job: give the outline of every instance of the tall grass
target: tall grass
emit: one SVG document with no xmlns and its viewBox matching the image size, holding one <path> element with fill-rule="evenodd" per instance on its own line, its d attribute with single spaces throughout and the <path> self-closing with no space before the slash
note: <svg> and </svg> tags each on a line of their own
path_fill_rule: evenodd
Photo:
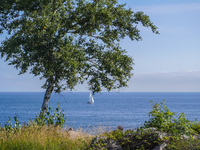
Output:
<svg viewBox="0 0 200 150">
<path fill-rule="evenodd" d="M 3 128 L 0 127 L 0 150 L 63 150 L 84 150 L 89 149 L 90 142 L 92 137 L 88 134 L 83 132 L 66 131 L 62 128 L 66 118 L 64 115 L 64 111 L 60 111 L 59 108 L 59 104 L 53 112 L 50 106 L 46 112 L 42 113 L 32 121 L 28 123 L 26 123 L 21 127 L 17 118 L 15 116 L 14 119 L 14 125 L 9 117 L 9 121 L 5 124 Z"/>
<path fill-rule="evenodd" d="M 26 128 L 21 128 L 18 132 L 14 132 L 7 130 L 1 129 L 0 134 L 0 149 L 3 150 L 46 150 L 73 150 L 77 150 L 79 149 L 84 150 L 89 149 L 89 145 L 92 137 L 85 133 L 78 132 L 77 131 L 75 136 L 71 136 L 70 133 L 72 131 L 64 131 L 57 127 L 45 127 L 35 126 L 31 126 Z"/>
</svg>

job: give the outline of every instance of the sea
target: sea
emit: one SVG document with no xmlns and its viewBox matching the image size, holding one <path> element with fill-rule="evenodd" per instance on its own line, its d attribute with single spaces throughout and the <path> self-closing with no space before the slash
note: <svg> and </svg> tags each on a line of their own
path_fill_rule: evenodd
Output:
<svg viewBox="0 0 200 150">
<path fill-rule="evenodd" d="M 121 126 L 125 129 L 134 129 L 141 126 L 144 122 L 149 120 L 149 115 L 147 114 L 151 111 L 152 107 L 151 100 L 155 103 L 159 103 L 165 100 L 167 106 L 171 112 L 177 112 L 177 114 L 184 113 L 189 120 L 200 120 L 200 92 L 193 93 L 189 92 L 122 92 L 102 92 L 102 93 L 93 95 L 94 100 L 94 104 L 87 104 L 89 97 L 90 92 L 64 92 L 60 94 L 52 93 L 50 101 L 50 105 L 54 110 L 59 103 L 60 110 L 64 110 L 65 116 L 67 117 L 65 127 L 71 127 L 75 129 L 81 128 L 82 129 L 89 129 L 101 127 L 105 127 L 112 130 L 117 128 L 117 126 Z M 0 92 L 0 123 L 2 127 L 8 122 L 10 116 L 12 122 L 14 119 L 14 117 L 17 117 L 20 123 L 28 122 L 34 118 L 39 115 L 44 96 L 44 92 Z"/>
</svg>

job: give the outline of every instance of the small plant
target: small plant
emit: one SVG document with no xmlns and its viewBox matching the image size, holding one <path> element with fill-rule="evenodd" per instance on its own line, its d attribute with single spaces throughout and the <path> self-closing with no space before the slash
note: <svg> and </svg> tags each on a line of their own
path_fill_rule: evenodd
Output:
<svg viewBox="0 0 200 150">
<path fill-rule="evenodd" d="M 144 131 L 144 129 L 142 128 L 137 128 L 137 130 L 126 130 L 125 132 L 125 136 L 123 136 L 119 142 L 123 149 L 128 150 L 136 149 L 141 150 L 148 149 L 152 149 L 163 142 L 157 135 L 150 131 Z"/>
<path fill-rule="evenodd" d="M 197 134 L 200 134 L 200 121 L 199 123 L 196 119 L 192 122 L 191 127 Z"/>
<path fill-rule="evenodd" d="M 153 103 L 152 110 L 149 114 L 150 117 L 149 121 L 145 121 L 144 126 L 145 128 L 154 127 L 163 132 L 171 133 L 171 134 L 175 136 L 179 136 L 185 134 L 187 135 L 195 133 L 194 132 L 194 131 L 191 127 L 192 122 L 187 119 L 186 118 L 184 113 L 182 113 L 178 116 L 175 112 L 170 112 L 166 105 L 165 106 L 165 101 L 161 102 L 160 104 L 156 103 L 155 104 L 151 101 L 152 105 Z"/>
<path fill-rule="evenodd" d="M 19 130 L 21 126 L 16 116 L 14 118 L 14 125 L 12 122 L 10 116 L 8 121 L 5 125 L 4 123 L 4 129 L 9 132 L 15 132 L 19 131 Z"/>
<path fill-rule="evenodd" d="M 167 150 L 200 150 L 200 140 L 198 139 L 192 140 L 194 139 L 188 139 L 186 140 L 175 140 L 170 142 L 170 144 L 166 145 L 168 146 L 164 148 Z"/>
<path fill-rule="evenodd" d="M 171 113 L 167 107 L 166 108 L 165 101 L 161 102 L 160 104 L 156 103 L 154 104 L 152 100 L 151 102 L 153 106 L 152 105 L 152 110 L 153 111 L 149 112 L 149 117 L 150 117 L 149 121 L 145 121 L 144 127 L 147 128 L 151 127 L 155 127 L 160 130 L 163 131 L 167 132 L 169 131 L 173 121 L 173 119 L 176 113 L 172 112 Z"/>
<path fill-rule="evenodd" d="M 51 106 L 50 108 L 50 104 L 47 111 L 45 111 L 41 112 L 39 116 L 36 116 L 35 121 L 34 119 L 34 123 L 35 123 L 40 126 L 45 126 L 45 125 L 49 126 L 53 126 L 57 127 L 55 126 L 63 127 L 64 123 L 65 123 L 66 119 L 64 112 L 64 111 L 65 110 L 61 111 L 60 112 L 59 105 L 58 103 L 56 110 L 55 108 L 55 111 L 52 111 Z"/>
<path fill-rule="evenodd" d="M 126 134 L 122 131 L 124 130 L 118 129 L 117 130 L 111 131 L 109 134 L 109 138 L 113 139 L 114 140 L 118 141 L 122 138 L 124 138 L 122 137 Z"/>
<path fill-rule="evenodd" d="M 52 111 L 50 104 L 47 111 L 39 113 L 41 114 L 35 118 L 34 121 L 30 121 L 29 123 L 24 123 L 23 128 L 26 128 L 33 125 L 42 126 L 46 126 L 46 124 L 49 128 L 49 126 L 60 127 L 62 128 L 66 120 L 65 113 L 64 115 L 64 110 L 62 111 L 59 110 L 59 104 L 58 104 L 56 109 L 54 110 L 56 111 Z M 13 124 L 11 119 L 9 116 L 9 120 L 4 124 L 4 128 L 2 129 L 0 128 L 1 130 L 5 130 L 11 132 L 9 131 L 15 132 L 20 130 L 21 126 L 19 122 L 19 121 L 15 115 L 14 120 L 14 124 Z"/>
</svg>

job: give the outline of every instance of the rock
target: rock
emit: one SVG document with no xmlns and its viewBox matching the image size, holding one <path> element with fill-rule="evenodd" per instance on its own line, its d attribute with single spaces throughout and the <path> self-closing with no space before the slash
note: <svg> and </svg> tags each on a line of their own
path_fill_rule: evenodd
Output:
<svg viewBox="0 0 200 150">
<path fill-rule="evenodd" d="M 193 135 L 193 139 L 200 139 L 200 135 Z"/>
<path fill-rule="evenodd" d="M 91 145 L 91 147 L 95 149 L 96 150 L 105 150 L 103 149 L 110 150 L 122 150 L 122 147 L 115 141 L 109 138 L 105 137 L 96 137 L 92 140 Z"/>
<path fill-rule="evenodd" d="M 142 130 L 144 131 L 158 131 L 158 129 L 153 127 L 149 127 L 151 128 L 146 128 Z"/>
<path fill-rule="evenodd" d="M 157 134 L 158 138 L 162 139 L 167 136 L 167 137 L 171 135 L 164 132 L 156 131 L 155 133 Z"/>
<path fill-rule="evenodd" d="M 170 136 L 170 134 L 163 132 L 162 132 L 157 129 L 153 127 L 149 128 L 147 128 L 142 130 L 142 131 L 137 132 L 136 134 L 139 134 L 144 133 L 142 134 L 147 133 L 153 134 L 157 136 L 157 138 L 162 139 L 162 138 L 168 136 L 166 137 Z"/>
<path fill-rule="evenodd" d="M 181 137 L 180 137 L 182 140 L 186 140 L 190 138 L 190 136 L 185 135 L 181 135 Z"/>
<path fill-rule="evenodd" d="M 164 142 L 163 144 L 157 146 L 152 150 L 163 150 L 167 145 L 168 144 Z"/>
<path fill-rule="evenodd" d="M 154 147 L 153 150 L 163 150 L 167 145 L 167 144 L 164 139 L 164 137 L 170 137 L 171 135 L 167 133 L 159 131 L 159 130 L 153 127 L 149 128 L 147 128 L 142 130 L 142 131 L 137 132 L 137 134 L 146 134 L 150 136 L 151 134 L 154 138 L 154 140 L 159 141 L 159 139 L 164 140 L 163 142 L 165 143 L 162 143 Z"/>
<path fill-rule="evenodd" d="M 110 141 L 109 139 L 107 143 L 108 145 L 104 148 L 107 148 L 109 150 L 122 150 L 122 148 L 119 144 L 118 145 L 116 141 L 110 139 Z"/>
<path fill-rule="evenodd" d="M 96 137 L 92 140 L 91 144 L 91 148 L 95 150 L 105 150 L 103 149 L 110 150 L 122 150 L 122 146 L 124 150 L 125 149 L 137 149 L 137 147 L 142 147 L 145 149 L 160 150 L 164 150 L 167 146 L 170 140 L 172 135 L 168 133 L 162 132 L 158 130 L 155 128 L 148 128 L 144 129 L 131 132 L 127 132 L 127 134 L 123 135 L 124 136 L 116 141 L 110 138 L 104 137 Z M 192 137 L 194 138 L 192 139 L 200 139 L 200 135 L 186 136 L 188 135 L 182 135 L 181 138 L 182 140 L 186 140 Z M 120 145 L 121 143 L 121 147 Z"/>
</svg>

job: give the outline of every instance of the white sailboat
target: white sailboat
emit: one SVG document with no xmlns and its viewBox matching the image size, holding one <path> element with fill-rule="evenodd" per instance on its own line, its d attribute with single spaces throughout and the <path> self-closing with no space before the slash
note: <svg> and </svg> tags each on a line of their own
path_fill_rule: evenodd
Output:
<svg viewBox="0 0 200 150">
<path fill-rule="evenodd" d="M 88 104 L 94 104 L 94 100 L 91 94 L 90 92 Z"/>
</svg>

